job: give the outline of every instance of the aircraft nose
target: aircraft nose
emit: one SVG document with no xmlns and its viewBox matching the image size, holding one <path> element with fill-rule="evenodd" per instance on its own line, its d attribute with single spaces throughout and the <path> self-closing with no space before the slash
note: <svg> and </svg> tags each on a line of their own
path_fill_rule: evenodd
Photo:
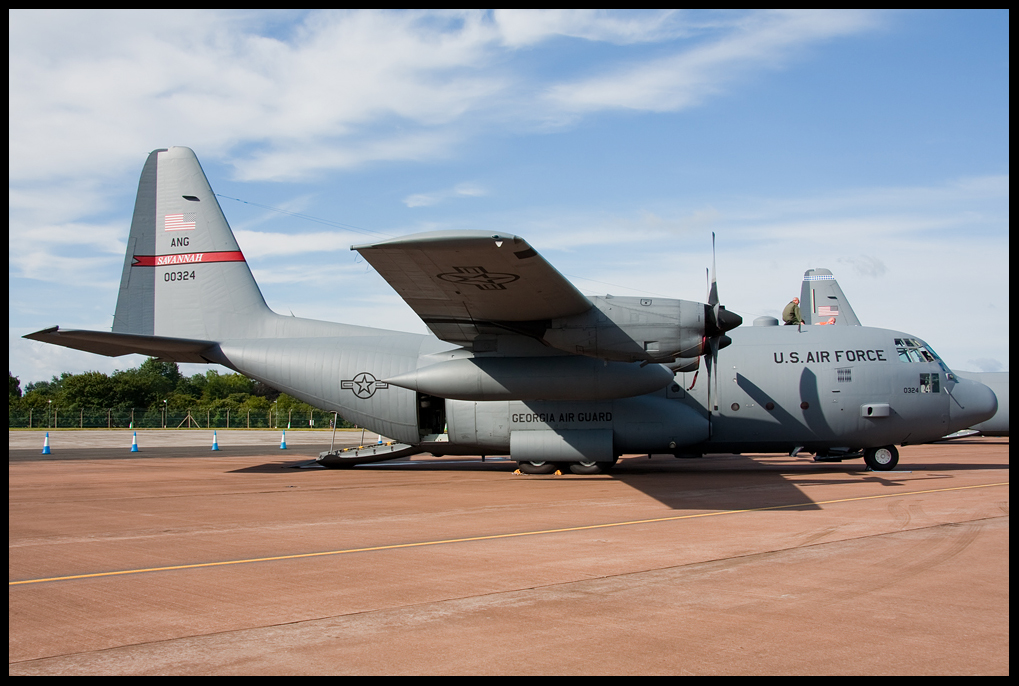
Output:
<svg viewBox="0 0 1019 686">
<path fill-rule="evenodd" d="M 959 378 L 951 392 L 950 415 L 954 430 L 967 428 L 991 418 L 996 413 L 998 405 L 996 396 L 988 386 L 975 381 Z"/>
</svg>

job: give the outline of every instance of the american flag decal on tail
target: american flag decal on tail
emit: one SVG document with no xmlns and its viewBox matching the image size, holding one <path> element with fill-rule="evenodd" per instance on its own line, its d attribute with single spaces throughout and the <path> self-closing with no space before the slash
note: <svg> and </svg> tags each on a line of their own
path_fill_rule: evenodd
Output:
<svg viewBox="0 0 1019 686">
<path fill-rule="evenodd" d="M 183 213 L 179 214 L 170 214 L 164 216 L 164 229 L 167 231 L 193 230 L 196 225 L 196 213 Z"/>
</svg>

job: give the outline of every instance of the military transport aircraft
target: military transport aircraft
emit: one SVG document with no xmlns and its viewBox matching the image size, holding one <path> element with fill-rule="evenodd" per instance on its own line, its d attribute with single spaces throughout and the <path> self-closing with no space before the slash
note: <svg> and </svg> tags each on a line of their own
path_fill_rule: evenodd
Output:
<svg viewBox="0 0 1019 686">
<path fill-rule="evenodd" d="M 338 467 L 414 454 L 509 454 L 527 474 L 566 469 L 582 474 L 606 471 L 621 454 L 660 453 L 691 457 L 709 452 L 812 452 L 824 460 L 863 456 L 872 469 L 890 470 L 898 463 L 896 444 L 923 443 L 986 419 L 995 412 L 996 398 L 986 386 L 954 376 L 926 344 L 910 334 L 862 327 L 740 325 L 743 319 L 721 307 L 714 282 L 705 303 L 659 298 L 585 297 L 520 237 L 479 231 L 425 233 L 353 247 L 390 283 L 436 335 L 420 335 L 278 315 L 267 307 L 194 153 L 186 147 L 153 150 L 142 169 L 112 332 L 46 329 L 25 337 L 109 356 L 138 353 L 169 361 L 218 363 L 396 440 L 386 445 L 322 454 L 322 466 Z M 707 373 L 697 381 L 701 356 Z"/>
<path fill-rule="evenodd" d="M 810 269 L 804 273 L 800 299 L 803 319 L 808 324 L 832 323 L 841 326 L 861 326 L 861 322 L 853 310 L 833 274 L 828 269 Z M 964 430 L 953 433 L 950 437 L 960 437 L 979 433 L 988 436 L 1009 436 L 1009 372 L 974 372 L 955 370 L 948 372 L 946 367 L 945 373 L 953 373 L 957 377 L 976 381 L 990 387 L 997 399 L 997 410 L 993 416 Z M 898 351 L 901 359 L 906 362 L 911 353 L 904 349 Z"/>
</svg>

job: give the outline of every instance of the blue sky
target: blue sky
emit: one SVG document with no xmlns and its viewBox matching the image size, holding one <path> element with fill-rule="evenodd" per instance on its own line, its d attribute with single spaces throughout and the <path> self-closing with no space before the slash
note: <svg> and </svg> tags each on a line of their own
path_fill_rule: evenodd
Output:
<svg viewBox="0 0 1019 686">
<path fill-rule="evenodd" d="M 270 306 L 280 313 L 419 332 L 426 327 L 348 246 L 374 239 L 436 229 L 481 229 L 520 234 L 586 293 L 705 299 L 712 230 L 718 235 L 718 276 L 722 302 L 750 320 L 778 313 L 798 290 L 804 269 L 825 266 L 834 272 L 864 324 L 902 330 L 924 338 L 956 369 L 1008 371 L 1009 288 L 1009 12 L 1003 11 L 342 12 L 92 11 L 9 11 L 9 365 L 25 384 L 61 373 L 129 368 L 142 358 L 106 358 L 22 340 L 21 335 L 47 327 L 109 329 L 139 172 L 149 150 L 179 144 L 195 149 Z"/>
</svg>

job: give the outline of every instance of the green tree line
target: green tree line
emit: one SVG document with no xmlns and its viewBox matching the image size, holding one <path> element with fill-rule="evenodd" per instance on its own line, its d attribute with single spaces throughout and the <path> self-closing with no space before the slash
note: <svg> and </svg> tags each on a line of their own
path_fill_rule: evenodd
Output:
<svg viewBox="0 0 1019 686">
<path fill-rule="evenodd" d="M 237 423 L 242 416 L 268 417 L 270 410 L 280 416 L 303 419 L 301 426 L 307 426 L 309 417 L 314 416 L 316 426 L 327 426 L 332 415 L 266 385 L 239 374 L 221 374 L 215 370 L 189 376 L 182 375 L 176 363 L 160 361 L 150 358 L 134 369 L 116 371 L 111 375 L 96 371 L 78 374 L 64 373 L 48 381 L 30 382 L 22 389 L 20 379 L 9 372 L 9 426 L 20 425 L 20 417 L 32 411 L 35 417 L 43 417 L 55 408 L 68 417 L 83 412 L 114 411 L 121 415 L 130 411 L 145 413 L 162 412 L 176 417 L 184 413 L 200 411 L 203 425 L 213 413 L 220 418 L 227 410 Z M 352 426 L 341 419 L 339 426 Z"/>
</svg>

